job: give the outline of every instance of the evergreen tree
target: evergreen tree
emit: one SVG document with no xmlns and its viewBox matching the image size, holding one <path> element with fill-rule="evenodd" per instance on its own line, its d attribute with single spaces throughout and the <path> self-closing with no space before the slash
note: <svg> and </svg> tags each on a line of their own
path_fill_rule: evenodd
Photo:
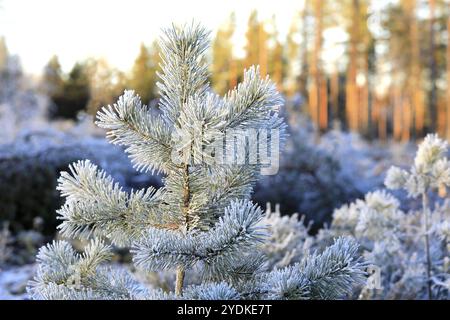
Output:
<svg viewBox="0 0 450 320">
<path fill-rule="evenodd" d="M 278 38 L 278 32 L 276 28 L 276 23 L 275 16 L 272 17 L 271 25 L 272 29 L 269 35 L 270 42 L 271 46 L 269 51 L 269 55 L 268 70 L 269 74 L 273 80 L 278 86 L 279 90 L 283 89 L 282 88 L 284 75 L 284 47 Z"/>
<path fill-rule="evenodd" d="M 84 63 L 76 63 L 70 72 L 68 78 L 64 82 L 61 93 L 53 98 L 55 104 L 54 108 L 50 111 L 50 116 L 54 118 L 61 118 L 76 119 L 78 112 L 86 109 L 88 103 L 90 98 L 90 87 L 88 74 L 86 64 Z"/>
<path fill-rule="evenodd" d="M 27 289 L 34 299 L 165 299 L 179 297 L 186 299 L 258 299 L 342 298 L 351 293 L 353 285 L 364 282 L 364 265 L 356 253 L 359 246 L 350 239 L 340 238 L 322 252 L 305 257 L 302 261 L 282 269 L 266 270 L 260 246 L 267 238 L 267 228 L 261 223 L 263 211 L 249 200 L 253 183 L 265 165 L 259 161 L 255 164 L 250 159 L 261 159 L 265 152 L 259 143 L 272 146 L 284 137 L 285 125 L 276 110 L 282 101 L 273 83 L 267 78 L 260 78 L 258 66 L 245 71 L 243 82 L 222 99 L 209 91 L 207 67 L 201 58 L 208 46 L 208 33 L 201 27 L 191 26 L 184 28 L 175 27 L 165 30 L 161 45 L 163 59 L 160 88 L 160 115 L 154 115 L 132 91 L 125 91 L 116 104 L 102 109 L 97 116 L 99 126 L 109 130 L 107 135 L 113 143 L 123 146 L 137 169 L 146 172 L 160 172 L 164 174 L 164 187 L 157 190 L 150 188 L 127 193 L 103 171 L 89 161 L 82 161 L 72 165 L 69 172 L 62 173 L 58 188 L 67 201 L 58 212 L 61 223 L 59 229 L 62 235 L 69 238 L 93 238 L 83 254 L 77 254 L 67 241 L 57 241 L 41 249 L 38 255 L 38 273 Z M 176 269 L 175 294 L 141 288 L 129 275 L 109 270 L 102 263 L 111 257 L 110 246 L 103 243 L 105 239 L 117 246 L 130 246 L 134 264 L 142 270 L 151 271 Z M 185 272 L 192 268 L 201 275 L 202 284 L 185 284 Z M 253 142 L 260 146 L 254 154 L 250 143 L 238 137 L 256 131 Z"/>
<path fill-rule="evenodd" d="M 247 68 L 252 65 L 259 64 L 261 71 L 261 75 L 265 76 L 267 72 L 267 64 L 268 60 L 267 49 L 267 41 L 269 36 L 266 30 L 263 22 L 258 19 L 258 14 L 255 9 L 251 14 L 248 21 L 248 28 L 246 32 L 246 47 L 245 45 L 246 54 L 244 66 Z"/>
<path fill-rule="evenodd" d="M 21 63 L 19 57 L 16 55 L 11 55 L 8 50 L 5 39 L 3 36 L 0 40 L 0 102 L 7 101 L 11 101 L 16 94 L 19 90 L 22 84 L 23 75 Z"/>
<path fill-rule="evenodd" d="M 122 93 L 125 87 L 125 77 L 123 73 L 113 67 L 104 59 L 93 59 L 88 62 L 87 69 L 89 81 L 90 93 L 90 99 L 87 108 L 87 112 L 95 115 L 101 105 L 107 105 L 113 103 Z"/>
<path fill-rule="evenodd" d="M 6 41 L 4 37 L 1 37 L 0 40 L 0 72 L 5 68 L 9 54 L 8 49 L 6 45 Z"/>
<path fill-rule="evenodd" d="M 233 65 L 235 62 L 233 56 L 233 46 L 232 39 L 235 28 L 235 16 L 232 14 L 226 24 L 218 30 L 216 35 L 212 44 L 212 53 L 211 78 L 214 90 L 219 94 L 225 94 L 230 88 L 230 84 L 236 81 L 231 78 L 235 77 Z"/>
<path fill-rule="evenodd" d="M 156 98 L 157 89 L 156 85 L 157 79 L 157 72 L 159 68 L 160 59 L 159 54 L 159 50 L 155 41 L 150 48 L 146 47 L 143 43 L 141 45 L 139 54 L 134 63 L 129 82 L 129 86 L 140 96 L 144 103 L 149 103 L 151 100 Z"/>
<path fill-rule="evenodd" d="M 51 98 L 53 98 L 56 96 L 61 95 L 63 88 L 64 81 L 63 77 L 63 73 L 57 56 L 54 55 L 47 64 L 44 68 L 43 75 L 41 83 L 41 90 Z"/>
</svg>

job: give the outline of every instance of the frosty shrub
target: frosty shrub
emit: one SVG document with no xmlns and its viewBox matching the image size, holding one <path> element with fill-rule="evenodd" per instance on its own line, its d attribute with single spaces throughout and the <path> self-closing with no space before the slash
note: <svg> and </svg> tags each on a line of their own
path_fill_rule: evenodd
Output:
<svg viewBox="0 0 450 320">
<path fill-rule="evenodd" d="M 443 195 L 450 184 L 450 166 L 446 156 L 448 144 L 434 135 L 428 135 L 419 147 L 412 167 L 408 171 L 393 166 L 388 171 L 385 182 L 389 189 L 404 189 L 411 198 L 422 197 L 422 208 L 405 213 L 399 209 L 400 203 L 396 198 L 385 191 L 378 191 L 367 194 L 364 200 L 360 200 L 335 210 L 331 235 L 352 235 L 360 242 L 366 259 L 372 262 L 380 271 L 380 286 L 374 290 L 366 287 L 361 294 L 361 298 L 412 299 L 448 299 L 450 286 L 449 234 L 450 204 L 448 200 L 429 203 L 429 196 L 438 190 Z"/>
<path fill-rule="evenodd" d="M 305 216 L 308 223 L 313 221 L 312 231 L 316 231 L 326 223 L 330 224 L 333 209 L 364 195 L 356 187 L 349 175 L 345 174 L 341 165 L 332 153 L 318 148 L 311 139 L 312 134 L 291 130 L 286 146 L 285 156 L 281 160 L 279 173 L 276 175 L 264 176 L 256 186 L 253 199 L 261 204 L 268 202 L 281 204 L 281 210 L 286 214 L 291 214 L 298 212 Z"/>
<path fill-rule="evenodd" d="M 54 235 L 57 224 L 54 212 L 63 203 L 56 189 L 58 179 L 60 171 L 66 170 L 72 162 L 88 157 L 102 168 L 106 170 L 127 189 L 136 184 L 132 179 L 136 175 L 129 161 L 120 148 L 107 143 L 104 139 L 88 137 L 78 137 L 52 129 L 25 132 L 16 139 L 14 143 L 0 145 L 0 223 L 8 220 L 12 232 L 31 229 L 33 225 L 33 221 L 36 216 L 41 217 L 44 221 L 44 233 Z"/>
<path fill-rule="evenodd" d="M 207 67 L 201 59 L 208 46 L 208 34 L 203 28 L 196 26 L 181 28 L 175 26 L 166 30 L 160 44 L 163 60 L 159 86 L 161 97 L 160 105 L 161 115 L 153 115 L 132 91 L 126 91 L 116 104 L 102 109 L 97 116 L 99 126 L 107 129 L 111 142 L 123 146 L 137 169 L 144 172 L 161 172 L 164 176 L 164 185 L 161 189 L 148 188 L 127 193 L 107 174 L 89 161 L 81 161 L 72 165 L 69 172 L 61 173 L 58 189 L 67 200 L 58 212 L 61 223 L 58 230 L 67 238 L 90 238 L 90 242 L 83 253 L 78 253 L 65 241 L 56 241 L 42 248 L 37 256 L 38 270 L 35 279 L 29 284 L 28 291 L 33 299 L 169 299 L 173 298 L 194 299 L 334 299 L 347 297 L 355 286 L 365 281 L 365 265 L 358 254 L 358 244 L 349 238 L 337 238 L 331 246 L 322 251 L 306 255 L 298 262 L 281 269 L 268 269 L 262 247 L 269 237 L 262 210 L 249 200 L 253 185 L 259 173 L 267 169 L 267 163 L 249 161 L 263 158 L 266 151 L 261 145 L 270 146 L 271 160 L 278 156 L 277 150 L 272 148 L 284 137 L 285 124 L 276 111 L 282 101 L 273 83 L 267 78 L 261 78 L 257 66 L 246 70 L 242 82 L 222 99 L 209 91 Z M 170 270 L 176 273 L 174 292 L 145 288 L 125 272 L 117 272 L 103 264 L 111 257 L 110 246 L 131 247 L 134 265 L 144 272 Z M 201 280 L 200 284 L 189 284 L 185 275 L 187 270 L 194 270 Z M 249 131 L 256 132 L 256 139 L 247 144 L 244 138 Z M 260 146 L 255 154 L 249 150 L 256 145 Z M 220 157 L 224 153 L 228 160 L 220 163 Z M 220 143 L 229 138 L 226 148 Z"/>
<path fill-rule="evenodd" d="M 303 215 L 299 220 L 298 214 L 286 215 L 281 214 L 279 205 L 275 205 L 275 211 L 272 211 L 270 203 L 268 202 L 263 222 L 269 227 L 269 237 L 263 245 L 262 248 L 267 258 L 267 264 L 270 269 L 284 267 L 299 262 L 312 251 L 315 244 L 315 238 L 309 234 L 311 224 L 306 225 Z"/>
</svg>

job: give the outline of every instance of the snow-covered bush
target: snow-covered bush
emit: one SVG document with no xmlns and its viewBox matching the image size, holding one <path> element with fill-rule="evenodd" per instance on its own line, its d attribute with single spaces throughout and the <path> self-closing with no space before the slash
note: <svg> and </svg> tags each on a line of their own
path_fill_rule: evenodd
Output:
<svg viewBox="0 0 450 320">
<path fill-rule="evenodd" d="M 306 224 L 303 216 L 299 219 L 298 214 L 288 215 L 281 215 L 279 204 L 275 206 L 275 211 L 272 211 L 270 203 L 268 203 L 263 221 L 268 227 L 269 237 L 262 247 L 267 258 L 267 262 L 269 269 L 275 268 L 281 268 L 301 261 L 306 256 L 312 252 L 315 244 L 315 239 L 309 233 L 309 225 Z"/>
<path fill-rule="evenodd" d="M 11 143 L 20 133 L 22 129 L 32 130 L 43 126 L 46 121 L 46 114 L 47 98 L 41 95 L 34 89 L 30 79 L 23 75 L 19 59 L 17 56 L 7 55 L 4 65 L 0 67 L 0 126 L 3 130 L 0 130 L 0 144 Z"/>
<path fill-rule="evenodd" d="M 61 222 L 59 229 L 62 235 L 69 238 L 87 238 L 91 240 L 83 253 L 77 253 L 67 241 L 56 241 L 42 248 L 37 256 L 38 266 L 37 274 L 28 289 L 33 299 L 164 299 L 173 298 L 196 299 L 332 299 L 343 298 L 351 294 L 354 286 L 365 281 L 365 264 L 358 255 L 358 244 L 351 239 L 340 237 L 320 253 L 307 254 L 297 262 L 281 269 L 268 269 L 262 248 L 268 236 L 262 210 L 249 200 L 253 185 L 263 165 L 249 162 L 250 153 L 248 147 L 234 148 L 235 143 L 241 147 L 247 142 L 233 139 L 224 149 L 220 143 L 232 129 L 257 130 L 260 141 L 272 145 L 277 131 L 282 138 L 285 125 L 275 109 L 282 103 L 274 84 L 267 78 L 261 80 L 258 68 L 252 67 L 244 73 L 243 82 L 222 99 L 209 91 L 207 68 L 202 57 L 208 45 L 207 34 L 203 28 L 195 26 L 181 28 L 175 27 L 166 30 L 161 43 L 163 58 L 160 88 L 162 96 L 160 106 L 162 116 L 153 116 L 132 91 L 126 91 L 116 104 L 98 112 L 98 125 L 109 130 L 107 135 L 112 142 L 123 146 L 137 169 L 144 172 L 163 172 L 165 185 L 160 189 L 150 188 L 127 193 L 107 174 L 89 161 L 81 161 L 72 165 L 69 172 L 61 173 L 58 188 L 67 200 L 58 212 Z M 102 263 L 111 258 L 111 246 L 130 246 L 134 265 L 145 272 L 176 269 L 175 292 L 145 289 L 128 274 L 107 267 Z M 200 284 L 186 283 L 186 270 L 195 270 L 201 280 Z M 239 150 L 244 150 L 247 161 L 236 162 Z M 230 161 L 221 164 L 219 157 L 224 151 Z M 262 130 L 272 130 L 269 136 L 262 135 Z M 264 152 L 261 147 L 256 155 L 260 158 Z"/>
<path fill-rule="evenodd" d="M 429 203 L 429 196 L 440 189 L 442 194 L 446 194 L 446 188 L 450 186 L 450 166 L 446 155 L 448 144 L 434 135 L 428 135 L 419 147 L 412 167 L 408 170 L 393 167 L 388 171 L 385 182 L 386 186 L 391 189 L 403 189 L 407 191 L 409 198 L 422 197 L 422 209 L 403 212 L 400 208 L 400 202 L 392 195 L 384 191 L 376 191 L 367 194 L 364 200 L 360 200 L 335 210 L 330 234 L 334 236 L 341 235 L 353 235 L 361 245 L 365 258 L 379 268 L 380 287 L 375 290 L 366 288 L 361 293 L 361 298 L 410 299 L 448 299 L 450 286 L 450 262 L 448 254 L 450 247 L 449 237 L 450 203 L 449 199 Z"/>
<path fill-rule="evenodd" d="M 341 164 L 332 152 L 318 147 L 312 139 L 312 134 L 299 129 L 297 130 L 291 129 L 290 135 L 287 140 L 286 149 L 281 160 L 279 173 L 275 175 L 262 177 L 256 186 L 253 199 L 261 204 L 266 202 L 279 203 L 284 214 L 292 214 L 297 212 L 305 216 L 307 222 L 313 221 L 312 229 L 313 233 L 324 224 L 330 222 L 334 208 L 364 195 L 358 188 L 354 179 L 348 172 L 344 172 Z"/>
<path fill-rule="evenodd" d="M 152 177 L 139 178 L 120 148 L 108 144 L 104 139 L 76 136 L 53 129 L 25 132 L 12 143 L 0 145 L 0 221 L 8 221 L 13 232 L 32 228 L 35 217 L 41 217 L 45 223 L 44 230 L 46 234 L 53 234 L 56 226 L 56 218 L 54 212 L 62 203 L 56 188 L 59 172 L 67 169 L 69 164 L 77 160 L 88 158 L 109 172 L 127 189 L 140 185 L 159 185 L 158 179 L 149 179 Z"/>
</svg>

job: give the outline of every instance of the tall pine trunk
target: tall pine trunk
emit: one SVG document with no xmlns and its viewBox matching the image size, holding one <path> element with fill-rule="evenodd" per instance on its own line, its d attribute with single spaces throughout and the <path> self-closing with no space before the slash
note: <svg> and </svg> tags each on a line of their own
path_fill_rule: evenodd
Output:
<svg viewBox="0 0 450 320">
<path fill-rule="evenodd" d="M 435 19 L 436 0 L 429 0 L 429 9 L 430 13 L 429 22 L 429 39 L 430 43 L 429 47 L 430 51 L 429 54 L 430 84 L 429 100 L 430 120 L 430 126 L 432 130 L 435 130 L 437 126 L 437 87 L 436 83 L 437 79 L 437 64 L 436 60 L 435 29 Z"/>
<path fill-rule="evenodd" d="M 321 105 L 321 95 L 322 81 L 322 77 L 320 65 L 320 58 L 322 47 L 322 32 L 323 24 L 322 17 L 323 11 L 322 13 L 323 5 L 322 0 L 315 0 L 314 3 L 315 32 L 314 46 L 312 55 L 311 70 L 311 75 L 312 79 L 309 92 L 309 108 L 312 121 L 317 125 L 319 122 L 319 108 Z"/>
<path fill-rule="evenodd" d="M 446 124 L 446 134 L 447 140 L 449 140 L 450 142 L 450 18 L 449 16 L 447 23 L 447 31 L 448 35 L 447 44 L 447 56 L 446 60 L 447 68 L 447 102 L 446 106 L 447 111 L 446 118 L 447 119 Z"/>
</svg>

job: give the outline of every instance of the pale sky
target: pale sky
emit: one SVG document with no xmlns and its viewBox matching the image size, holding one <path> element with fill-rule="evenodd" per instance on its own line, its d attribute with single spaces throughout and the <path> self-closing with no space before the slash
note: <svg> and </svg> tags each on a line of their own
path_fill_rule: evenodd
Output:
<svg viewBox="0 0 450 320">
<path fill-rule="evenodd" d="M 138 52 L 141 41 L 150 45 L 152 40 L 160 34 L 160 29 L 168 26 L 173 22 L 178 23 L 189 22 L 194 19 L 213 31 L 229 17 L 230 13 L 234 11 L 236 15 L 238 42 L 242 43 L 248 17 L 253 8 L 258 9 L 259 17 L 269 19 L 275 14 L 280 37 L 284 37 L 294 17 L 302 7 L 303 0 L 159 0 L 155 1 L 133 0 L 0 0 L 0 36 L 5 36 L 8 47 L 11 53 L 19 55 L 25 72 L 39 74 L 44 66 L 53 54 L 57 54 L 65 71 L 69 70 L 76 61 L 89 57 L 105 58 L 112 65 L 124 71 L 129 70 Z"/>
</svg>

